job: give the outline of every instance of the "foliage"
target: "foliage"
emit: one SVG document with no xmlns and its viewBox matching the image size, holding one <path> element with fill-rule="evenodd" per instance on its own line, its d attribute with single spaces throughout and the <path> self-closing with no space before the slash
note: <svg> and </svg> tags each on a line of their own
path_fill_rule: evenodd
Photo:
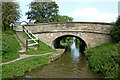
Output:
<svg viewBox="0 0 120 80">
<path fill-rule="evenodd" d="M 19 20 L 20 16 L 19 4 L 15 2 L 12 1 L 14 0 L 9 0 L 12 2 L 2 2 L 2 22 L 4 26 L 3 25 L 4 30 L 9 29 L 10 29 L 10 24 L 15 22 L 15 21 Z"/>
<path fill-rule="evenodd" d="M 54 22 L 69 22 L 73 21 L 73 18 L 72 17 L 64 16 L 65 15 L 61 16 L 63 15 L 58 15 L 58 13 L 59 9 L 58 11 L 59 6 L 54 2 L 32 2 L 29 6 L 30 9 L 32 9 L 25 14 L 29 17 L 26 18 L 30 20 L 28 21 L 32 21 L 32 20 L 36 22 L 34 23 L 39 23 Z"/>
<path fill-rule="evenodd" d="M 120 42 L 120 26 L 114 26 L 110 33 L 111 37 L 112 37 L 114 42 Z"/>
<path fill-rule="evenodd" d="M 61 16 L 63 15 L 58 15 L 56 19 L 57 19 L 57 22 L 72 22 L 73 20 L 73 18 L 72 17 L 64 16 L 65 15 Z"/>
<path fill-rule="evenodd" d="M 23 76 L 26 72 L 30 72 L 31 70 L 39 68 L 44 65 L 49 63 L 49 61 L 48 57 L 52 55 L 45 55 L 43 56 L 38 56 L 26 58 L 12 63 L 2 65 L 2 78 L 13 78 Z"/>
<path fill-rule="evenodd" d="M 110 34 L 113 39 L 114 42 L 120 42 L 120 16 L 115 23 L 112 30 L 111 30 Z"/>
<path fill-rule="evenodd" d="M 18 50 L 22 49 L 21 48 L 18 42 L 15 38 L 14 36 L 14 32 L 10 31 L 5 31 L 4 33 L 3 31 L 2 38 L 2 62 L 6 62 L 17 58 L 20 56 L 17 54 L 16 54 Z"/>
<path fill-rule="evenodd" d="M 66 37 L 62 39 L 61 42 L 66 43 L 67 43 L 71 40 L 73 40 L 73 37 Z"/>
<path fill-rule="evenodd" d="M 114 25 L 116 26 L 120 26 L 120 16 L 119 16 Z"/>
<path fill-rule="evenodd" d="M 103 74 L 105 78 L 118 78 L 120 75 L 118 74 L 120 70 L 119 71 L 119 66 L 118 62 L 120 59 L 120 53 L 118 53 L 118 46 L 114 43 L 108 43 L 101 45 L 94 48 L 89 49 L 85 52 L 87 57 L 88 57 L 89 64 L 92 69 L 96 72 L 98 73 L 102 73 Z"/>
<path fill-rule="evenodd" d="M 71 41 L 69 40 L 73 40 L 73 37 L 64 37 L 64 38 L 60 40 L 60 45 L 65 46 L 63 47 L 67 47 L 69 42 Z"/>
<path fill-rule="evenodd" d="M 29 9 L 30 7 L 31 11 L 29 11 L 25 14 L 28 16 L 27 19 L 31 20 L 29 21 L 33 20 L 36 22 L 34 23 L 39 23 L 50 22 L 54 22 L 55 20 L 55 18 L 58 12 L 58 8 L 59 8 L 57 4 L 54 2 L 32 2 L 31 4 L 30 2 Z"/>
<path fill-rule="evenodd" d="M 68 42 L 69 44 L 72 40 L 73 42 L 73 37 L 66 37 L 64 38 L 60 41 L 60 44 L 63 46 L 68 46 Z M 75 41 L 77 48 L 80 48 L 81 42 L 78 38 L 75 38 Z"/>
</svg>

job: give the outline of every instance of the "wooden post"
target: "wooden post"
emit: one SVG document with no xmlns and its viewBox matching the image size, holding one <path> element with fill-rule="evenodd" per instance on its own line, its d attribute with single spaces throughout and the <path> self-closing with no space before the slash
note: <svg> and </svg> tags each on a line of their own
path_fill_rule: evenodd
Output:
<svg viewBox="0 0 120 80">
<path fill-rule="evenodd" d="M 27 32 L 28 34 L 28 29 Z"/>
<path fill-rule="evenodd" d="M 39 48 L 39 38 L 38 40 L 38 50 Z"/>
<path fill-rule="evenodd" d="M 13 31 L 13 25 L 12 23 L 12 28 L 11 28 Z"/>
<path fill-rule="evenodd" d="M 23 27 L 23 33 L 24 31 L 24 25 Z"/>
<path fill-rule="evenodd" d="M 32 38 L 32 34 L 30 32 L 31 36 Z"/>
<path fill-rule="evenodd" d="M 28 49 L 28 40 L 26 40 L 26 52 Z"/>
</svg>

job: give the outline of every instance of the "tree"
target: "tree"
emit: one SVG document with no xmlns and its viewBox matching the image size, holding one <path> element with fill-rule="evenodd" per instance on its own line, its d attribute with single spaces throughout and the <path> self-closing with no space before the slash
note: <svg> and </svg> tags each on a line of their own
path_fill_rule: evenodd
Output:
<svg viewBox="0 0 120 80">
<path fill-rule="evenodd" d="M 10 29 L 10 24 L 15 22 L 15 21 L 19 20 L 20 16 L 20 13 L 19 4 L 15 2 L 11 1 L 12 2 L 2 2 L 2 21 L 4 30 L 9 29 Z"/>
<path fill-rule="evenodd" d="M 120 17 L 118 17 L 118 18 L 114 25 L 112 30 L 110 32 L 111 37 L 112 37 L 114 42 L 120 42 Z"/>
<path fill-rule="evenodd" d="M 72 22 L 73 20 L 73 18 L 71 17 L 66 16 L 62 15 L 64 16 L 58 15 L 57 22 Z"/>
<path fill-rule="evenodd" d="M 120 16 L 119 16 L 114 25 L 115 26 L 120 26 Z"/>
<path fill-rule="evenodd" d="M 32 20 L 36 22 L 34 23 L 38 23 L 51 22 L 55 22 L 56 20 L 56 16 L 58 13 L 58 8 L 59 8 L 57 4 L 54 2 L 32 2 L 32 4 L 31 2 L 29 6 L 30 10 L 31 11 L 29 11 L 25 14 L 29 17 L 26 18 L 30 20 L 28 21 L 32 21 Z"/>
</svg>

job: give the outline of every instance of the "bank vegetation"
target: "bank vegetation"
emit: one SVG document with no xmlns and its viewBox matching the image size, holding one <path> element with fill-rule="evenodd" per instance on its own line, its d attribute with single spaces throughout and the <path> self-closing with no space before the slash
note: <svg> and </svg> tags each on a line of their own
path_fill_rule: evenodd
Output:
<svg viewBox="0 0 120 80">
<path fill-rule="evenodd" d="M 112 36 L 113 41 L 110 43 L 103 44 L 99 46 L 89 49 L 85 51 L 86 55 L 88 58 L 88 60 L 89 64 L 93 71 L 95 71 L 97 73 L 102 74 L 105 78 L 110 79 L 120 79 L 120 73 L 119 75 L 120 71 L 120 65 L 119 67 L 120 63 L 120 18 L 119 16 L 116 22 L 115 21 L 113 28 L 110 33 L 111 38 Z"/>
</svg>

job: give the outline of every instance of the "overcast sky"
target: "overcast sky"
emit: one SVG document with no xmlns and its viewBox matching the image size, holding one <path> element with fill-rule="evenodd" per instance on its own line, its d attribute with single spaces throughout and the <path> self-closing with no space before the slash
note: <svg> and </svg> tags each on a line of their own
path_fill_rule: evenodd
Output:
<svg viewBox="0 0 120 80">
<path fill-rule="evenodd" d="M 88 21 L 86 22 L 113 22 L 117 19 L 118 15 L 118 1 L 120 0 L 55 0 L 59 7 L 59 14 L 62 15 L 66 15 L 71 17 L 75 19 L 73 20 L 77 22 L 83 21 L 82 22 Z M 27 16 L 25 16 L 25 12 L 29 11 L 28 10 L 28 6 L 27 5 L 33 0 L 17 0 L 20 5 L 22 16 L 20 20 L 21 21 L 28 21 L 27 18 Z"/>
</svg>

